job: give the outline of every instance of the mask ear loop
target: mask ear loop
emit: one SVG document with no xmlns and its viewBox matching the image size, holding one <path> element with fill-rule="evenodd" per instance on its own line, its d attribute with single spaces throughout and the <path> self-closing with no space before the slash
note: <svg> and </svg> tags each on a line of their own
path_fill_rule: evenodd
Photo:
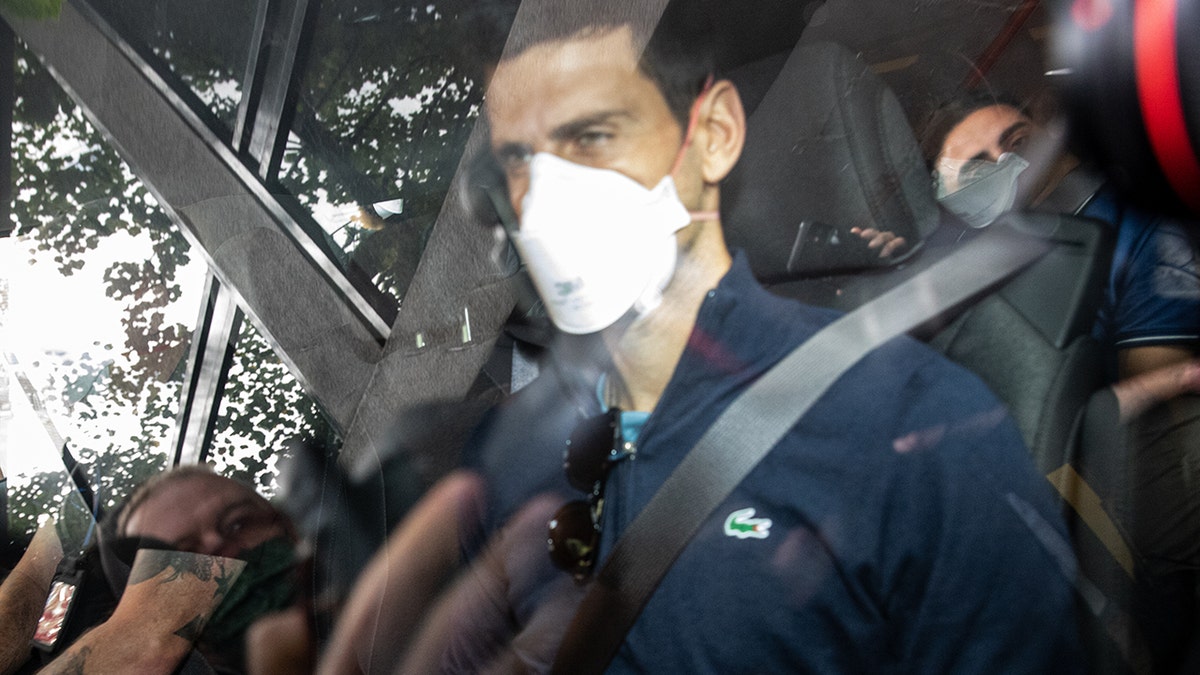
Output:
<svg viewBox="0 0 1200 675">
<path fill-rule="evenodd" d="M 685 151 L 692 141 L 695 129 L 698 123 L 699 110 L 712 86 L 714 81 L 714 76 L 710 73 L 707 77 L 689 112 L 688 121 L 683 143 L 668 175 L 674 176 L 682 164 Z M 719 220 L 719 211 L 688 211 L 693 221 L 712 221 Z"/>
<path fill-rule="evenodd" d="M 674 161 L 669 174 L 673 176 L 681 166 L 686 148 L 691 144 L 695 129 L 698 123 L 698 118 L 699 110 L 704 100 L 714 81 L 713 74 L 708 74 L 701 91 L 693 103 L 689 112 L 686 130 L 682 145 Z"/>
</svg>

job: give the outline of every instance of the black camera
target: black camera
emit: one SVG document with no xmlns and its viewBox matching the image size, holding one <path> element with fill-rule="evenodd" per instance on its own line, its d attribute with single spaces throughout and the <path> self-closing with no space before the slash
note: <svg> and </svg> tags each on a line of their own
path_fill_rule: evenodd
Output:
<svg viewBox="0 0 1200 675">
<path fill-rule="evenodd" d="M 1077 146 L 1088 148 L 1129 200 L 1156 211 L 1178 215 L 1200 215 L 1200 42 L 1194 39 L 1200 30 L 1200 3 L 1196 0 L 1164 0 L 1155 3 L 1132 0 L 1067 0 L 1059 4 L 1055 32 L 1055 58 L 1061 67 L 1062 87 Z"/>
</svg>

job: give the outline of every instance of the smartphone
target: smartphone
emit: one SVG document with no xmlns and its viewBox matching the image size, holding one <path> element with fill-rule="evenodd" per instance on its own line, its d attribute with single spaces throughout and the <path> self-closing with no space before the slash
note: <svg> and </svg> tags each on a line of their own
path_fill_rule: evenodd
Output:
<svg viewBox="0 0 1200 675">
<path fill-rule="evenodd" d="M 887 258 L 880 258 L 878 250 L 870 248 L 867 240 L 855 234 L 850 233 L 849 228 L 839 228 L 823 222 L 804 220 L 797 225 L 797 232 L 788 261 L 788 273 L 798 276 L 812 276 L 817 273 L 850 272 L 871 268 L 890 266 L 910 248 L 906 246 Z"/>
<path fill-rule="evenodd" d="M 800 274 L 831 271 L 846 267 L 861 267 L 865 256 L 860 251 L 866 249 L 866 245 L 861 239 L 840 232 L 832 225 L 816 221 L 801 221 L 797 227 L 797 232 L 788 262 L 788 272 L 794 274 Z"/>
<path fill-rule="evenodd" d="M 32 643 L 36 648 L 49 652 L 54 651 L 76 599 L 80 580 L 78 574 L 62 578 L 57 578 L 52 582 L 49 595 L 44 606 L 43 612 L 38 621 Z"/>
</svg>

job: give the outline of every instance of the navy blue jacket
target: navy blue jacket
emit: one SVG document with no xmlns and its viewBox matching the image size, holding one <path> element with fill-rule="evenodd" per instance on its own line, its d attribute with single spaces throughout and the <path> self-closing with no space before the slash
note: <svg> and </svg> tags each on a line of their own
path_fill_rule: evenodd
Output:
<svg viewBox="0 0 1200 675">
<path fill-rule="evenodd" d="M 1116 239 L 1110 272 L 1093 334 L 1112 354 L 1118 349 L 1157 345 L 1196 346 L 1200 341 L 1200 267 L 1197 263 L 1194 244 L 1184 223 L 1123 204 L 1111 188 L 1102 188 L 1083 210 L 1082 215 L 1102 220 L 1115 227 Z"/>
<path fill-rule="evenodd" d="M 1036 472 L 1005 409 L 976 378 L 915 341 L 902 337 L 883 346 L 846 373 L 704 524 L 653 595 L 610 668 L 610 672 L 760 673 L 771 672 L 1074 672 L 1083 670 L 1073 610 L 1074 561 L 1048 481 Z M 603 517 L 602 557 L 716 416 L 760 374 L 834 318 L 833 314 L 770 295 L 755 282 L 742 255 L 732 270 L 705 299 L 690 341 L 659 403 L 639 434 L 636 453 L 609 471 Z M 547 371 L 486 424 L 473 461 L 489 482 L 491 526 L 499 527 L 538 495 L 552 494 L 558 500 L 580 497 L 566 484 L 561 465 L 563 442 L 580 416 L 598 405 L 594 391 Z M 538 671 L 548 664 L 581 590 L 538 553 L 505 556 L 503 593 L 466 622 L 463 636 L 447 658 L 448 669 L 475 670 L 502 644 L 513 643 L 517 659 Z M 509 532 L 506 546 L 544 548 L 545 531 L 526 526 Z"/>
</svg>

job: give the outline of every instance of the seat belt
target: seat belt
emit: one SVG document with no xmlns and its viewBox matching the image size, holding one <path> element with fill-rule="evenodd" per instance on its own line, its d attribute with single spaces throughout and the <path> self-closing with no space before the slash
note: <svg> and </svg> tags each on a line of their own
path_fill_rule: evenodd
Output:
<svg viewBox="0 0 1200 675">
<path fill-rule="evenodd" d="M 1036 205 L 1035 210 L 1039 212 L 1056 214 L 1079 215 L 1087 206 L 1099 191 L 1105 182 L 1105 177 L 1101 174 L 1082 168 L 1077 168 L 1064 176 L 1052 192 Z"/>
<path fill-rule="evenodd" d="M 711 425 L 622 534 L 585 595 L 562 641 L 551 672 L 565 675 L 604 672 L 652 593 L 697 529 L 840 376 L 876 347 L 964 303 L 1015 275 L 1051 249 L 1047 241 L 989 227 L 989 231 L 922 272 L 833 322 L 796 348 L 749 386 Z"/>
</svg>

